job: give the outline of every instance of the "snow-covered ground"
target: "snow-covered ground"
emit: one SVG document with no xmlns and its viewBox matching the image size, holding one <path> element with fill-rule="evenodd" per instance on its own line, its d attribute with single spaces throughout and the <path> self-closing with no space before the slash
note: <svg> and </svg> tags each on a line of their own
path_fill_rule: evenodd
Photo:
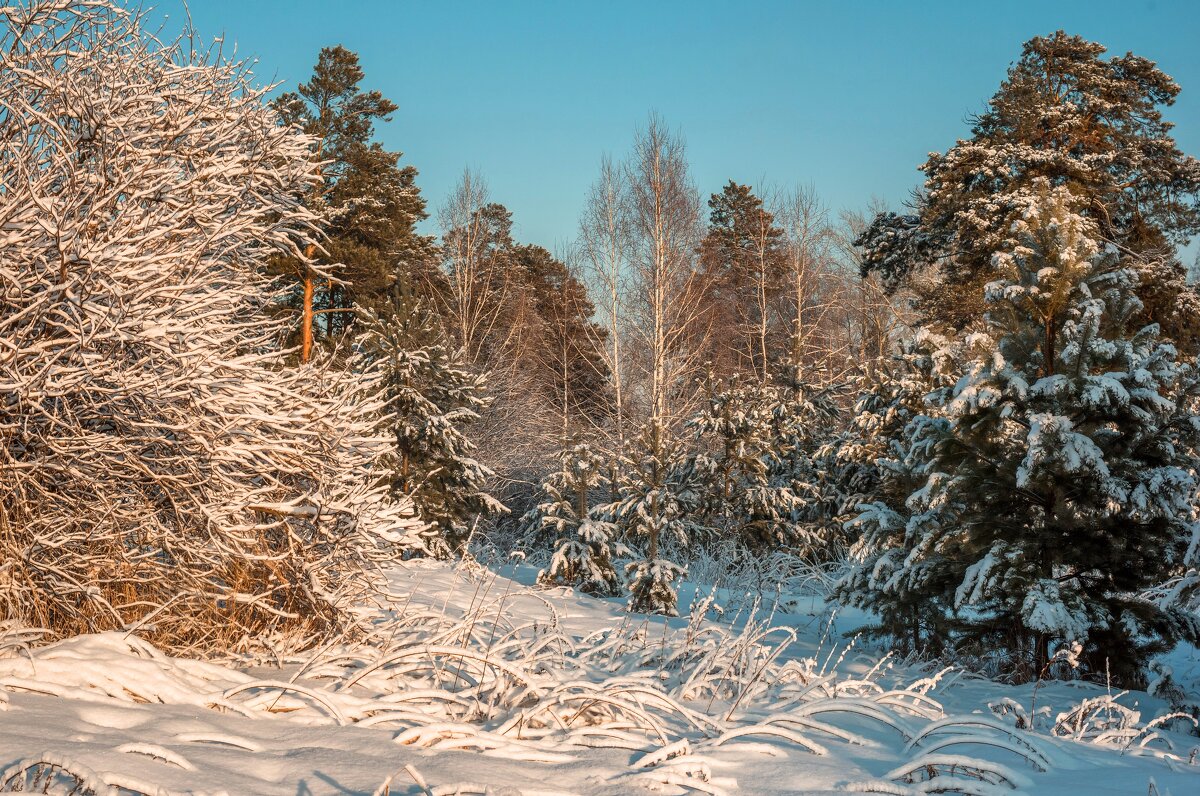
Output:
<svg viewBox="0 0 1200 796">
<path fill-rule="evenodd" d="M 112 633 L 38 646 L 10 633 L 0 652 L 0 791 L 91 792 L 250 794 L 593 794 L 680 793 L 809 794 L 846 791 L 892 793 L 1200 794 L 1200 738 L 1155 727 L 1150 720 L 1167 706 L 1143 693 L 1110 698 L 1099 685 L 1056 682 L 1034 687 L 1013 687 L 970 676 L 907 665 L 841 635 L 862 618 L 833 614 L 816 598 L 787 602 L 788 609 L 706 611 L 707 595 L 688 585 L 680 602 L 694 612 L 678 619 L 631 616 L 615 601 L 594 600 L 562 589 L 532 590 L 530 568 L 486 569 L 411 561 L 391 573 L 392 601 L 367 608 L 378 629 L 372 644 L 335 644 L 304 658 L 217 664 L 170 658 L 135 637 Z M 1171 660 L 1179 680 L 1200 669 L 1195 649 Z M 1033 706 L 1038 716 L 1033 733 L 1015 725 Z"/>
</svg>

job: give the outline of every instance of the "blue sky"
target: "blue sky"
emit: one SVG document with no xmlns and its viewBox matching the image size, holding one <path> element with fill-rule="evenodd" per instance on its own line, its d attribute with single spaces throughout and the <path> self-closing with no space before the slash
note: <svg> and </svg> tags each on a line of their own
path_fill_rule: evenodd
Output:
<svg viewBox="0 0 1200 796">
<path fill-rule="evenodd" d="M 1183 150 L 1200 156 L 1200 3 L 1129 0 L 1125 2 L 656 2 L 407 2 L 380 0 L 190 0 L 192 19 L 203 37 L 222 35 L 244 55 L 258 58 L 257 77 L 291 87 L 308 77 L 321 47 L 340 43 L 360 54 L 368 88 L 378 89 L 400 106 L 392 121 L 380 127 L 381 139 L 421 171 L 419 183 L 434 210 L 468 164 L 485 175 L 493 197 L 513 210 L 517 238 L 554 248 L 572 239 L 583 198 L 604 151 L 622 157 L 649 110 L 656 110 L 687 138 L 695 182 L 707 196 L 727 182 L 811 183 L 831 208 L 862 208 L 873 195 L 898 205 L 918 182 L 917 168 L 929 150 L 943 150 L 967 132 L 966 116 L 984 107 L 1026 39 L 1061 28 L 1100 42 L 1116 53 L 1130 50 L 1156 61 L 1183 86 L 1183 94 L 1168 114 Z M 183 25 L 182 0 L 159 0 L 154 14 L 168 16 L 165 33 Z"/>
</svg>

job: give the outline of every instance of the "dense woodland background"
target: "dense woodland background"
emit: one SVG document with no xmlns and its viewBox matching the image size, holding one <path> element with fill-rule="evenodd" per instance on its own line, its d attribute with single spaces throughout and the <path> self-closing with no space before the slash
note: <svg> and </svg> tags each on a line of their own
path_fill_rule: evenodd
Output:
<svg viewBox="0 0 1200 796">
<path fill-rule="evenodd" d="M 1029 41 L 965 139 L 920 165 L 925 179 L 907 207 L 828 208 L 811 188 L 763 182 L 697 186 L 689 174 L 685 134 L 653 113 L 599 162 L 573 245 L 556 252 L 513 238 L 513 215 L 470 169 L 442 208 L 427 208 L 416 167 L 374 140 L 394 109 L 344 47 L 322 49 L 310 78 L 274 98 L 250 83 L 246 68 L 188 40 L 163 45 L 145 38 L 125 10 L 82 2 L 5 8 L 0 101 L 0 538 L 3 616 L 68 633 L 145 623 L 162 642 L 191 649 L 247 646 L 264 635 L 299 648 L 354 626 L 347 604 L 369 590 L 379 562 L 420 556 L 504 559 L 516 553 L 543 566 L 541 580 L 628 599 L 631 611 L 676 613 L 676 584 L 698 558 L 775 577 L 794 562 L 826 571 L 834 596 L 878 617 L 872 629 L 906 652 L 943 655 L 1020 680 L 1070 673 L 1144 685 L 1151 657 L 1181 641 L 1199 642 L 1197 492 L 1200 297 L 1177 253 L 1200 229 L 1200 162 L 1177 149 L 1162 113 L 1181 89 L 1142 55 L 1120 55 L 1061 31 Z M 440 234 L 419 232 L 432 215 Z"/>
</svg>

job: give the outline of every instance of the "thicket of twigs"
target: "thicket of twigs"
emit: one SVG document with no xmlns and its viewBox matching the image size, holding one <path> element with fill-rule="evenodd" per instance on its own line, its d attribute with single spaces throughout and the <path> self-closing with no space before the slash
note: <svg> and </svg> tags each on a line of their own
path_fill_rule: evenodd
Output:
<svg viewBox="0 0 1200 796">
<path fill-rule="evenodd" d="M 316 177 L 306 137 L 279 124 L 242 64 L 194 50 L 187 39 L 163 44 L 144 34 L 138 16 L 107 2 L 20 3 L 0 10 L 0 459 L 0 615 L 65 634 L 131 627 L 172 648 L 236 648 L 275 634 L 302 645 L 311 633 L 350 622 L 344 608 L 361 596 L 373 559 L 422 542 L 406 503 L 390 503 L 372 475 L 389 442 L 376 431 L 382 408 L 373 372 L 354 367 L 283 368 L 279 350 L 282 328 L 262 310 L 275 293 L 259 269 L 276 252 L 301 257 L 315 220 L 299 199 Z"/>
</svg>

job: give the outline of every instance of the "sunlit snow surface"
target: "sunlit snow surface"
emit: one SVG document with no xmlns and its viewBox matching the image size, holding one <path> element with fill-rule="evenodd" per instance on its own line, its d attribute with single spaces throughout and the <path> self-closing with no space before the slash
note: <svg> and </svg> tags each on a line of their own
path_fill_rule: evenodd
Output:
<svg viewBox="0 0 1200 796">
<path fill-rule="evenodd" d="M 563 590 L 531 590 L 531 569 L 491 571 L 415 561 L 395 570 L 391 579 L 395 602 L 376 611 L 379 637 L 374 646 L 336 646 L 274 666 L 222 665 L 169 658 L 136 638 L 108 633 L 25 650 L 10 644 L 0 662 L 0 787 L 68 794 L 79 782 L 98 793 L 113 793 L 306 794 L 579 794 L 694 793 L 803 794 L 830 792 L 921 793 L 1184 794 L 1200 793 L 1200 765 L 1190 762 L 1200 738 L 1145 726 L 1167 706 L 1143 693 L 1122 696 L 1118 708 L 1066 715 L 1087 698 L 1107 701 L 1104 687 L 1057 681 L 1037 691 L 1038 732 L 1016 729 L 1013 713 L 989 709 L 1003 702 L 1028 712 L 1033 690 L 883 660 L 885 653 L 843 637 L 862 617 L 830 614 L 819 600 L 804 598 L 753 615 L 746 609 L 668 620 L 627 615 L 617 601 L 594 600 Z M 1179 681 L 1200 671 L 1194 649 L 1171 660 Z M 680 607 L 699 604 L 694 587 L 687 586 Z"/>
</svg>

